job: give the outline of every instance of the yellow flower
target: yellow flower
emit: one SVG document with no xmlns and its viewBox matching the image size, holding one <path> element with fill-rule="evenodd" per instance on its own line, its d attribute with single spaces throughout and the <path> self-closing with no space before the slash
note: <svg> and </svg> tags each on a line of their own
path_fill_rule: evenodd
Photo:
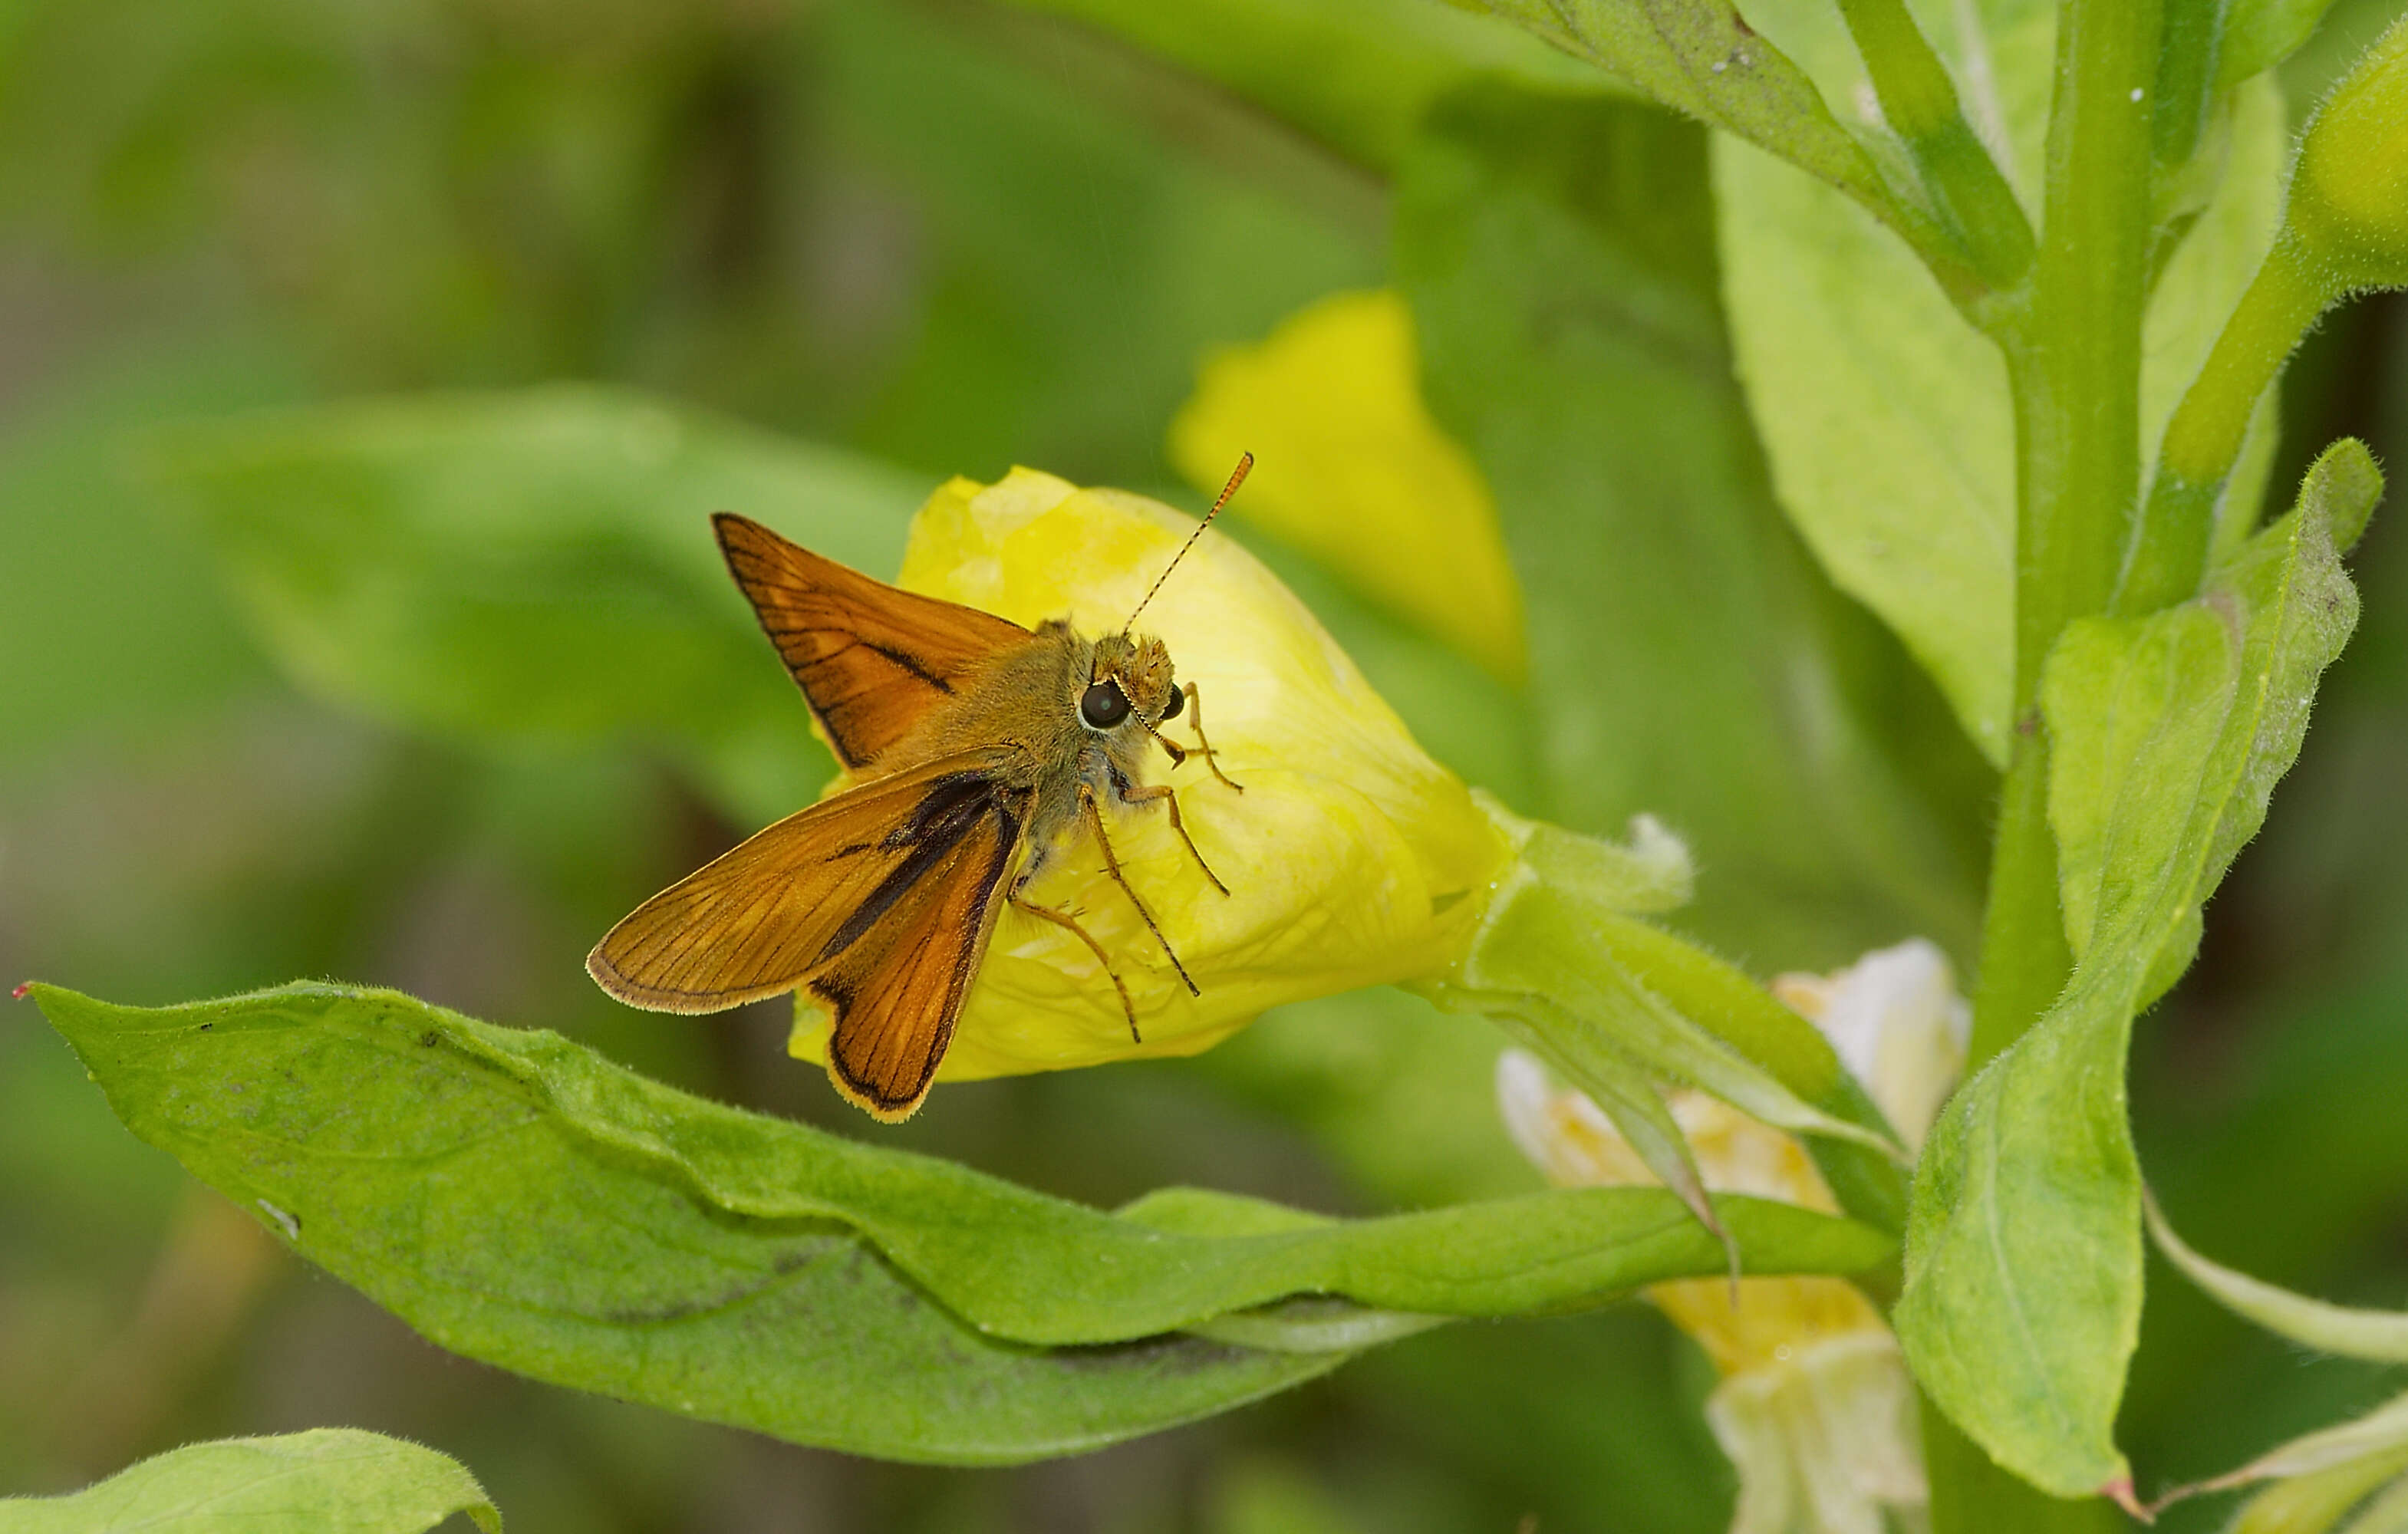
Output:
<svg viewBox="0 0 2408 1534">
<path fill-rule="evenodd" d="M 1230 894 L 1212 888 L 1156 806 L 1106 809 L 1113 852 L 1202 993 L 1190 996 L 1084 834 L 1025 892 L 1031 902 L 1073 913 L 1104 948 L 1132 996 L 1144 1040 L 1133 1041 L 1111 981 L 1074 934 L 1009 908 L 1002 912 L 938 1079 L 960 1080 L 1202 1051 L 1275 1004 L 1439 972 L 1456 957 L 1512 854 L 1507 839 L 1460 781 L 1430 760 L 1307 609 L 1234 541 L 1208 535 L 1182 561 L 1137 625 L 1166 641 L 1181 681 L 1197 683 L 1200 722 L 1240 794 L 1215 781 L 1198 755 L 1175 771 L 1160 757 L 1149 781 L 1174 786 L 1190 834 Z M 1064 616 L 1084 634 L 1117 632 L 1195 526 L 1193 519 L 1144 498 L 1019 468 L 993 487 L 957 479 L 939 491 L 915 519 L 898 584 L 1028 624 Z M 799 1007 L 790 1052 L 803 1059 L 824 1059 L 826 1019 L 808 1003 Z M 1183 718 L 1164 726 L 1173 739 L 1191 740 Z"/>
<path fill-rule="evenodd" d="M 1400 294 L 1383 290 L 1333 294 L 1287 319 L 1260 345 L 1220 351 L 1202 367 L 1197 391 L 1171 426 L 1168 453 L 1181 473 L 1209 491 L 1243 450 L 1257 453 L 1260 466 L 1235 510 L 1350 580 L 1412 622 L 1450 642 L 1508 681 L 1520 682 L 1526 667 L 1523 604 L 1489 489 L 1470 457 L 1430 416 L 1422 400 L 1411 311 Z"/>
<path fill-rule="evenodd" d="M 1914 1396 L 1897 1340 L 1875 1307 L 1843 1279 L 1807 1277 L 1740 1280 L 1694 1280 L 1652 1285 L 1646 1296 L 1700 1345 L 1723 1378 L 1706 1406 L 1709 1425 L 1742 1478 L 1732 1534 L 1877 1534 L 1898 1524 L 1920 1527 L 1927 1501 Z M 1919 939 L 1871 953 L 1834 976 L 1784 975 L 1773 989 L 1822 1029 L 1910 1143 L 1919 1143 L 1963 1064 L 1967 1012 L 1937 947 Z M 1536 1058 L 1510 1050 L 1498 1062 L 1499 1109 L 1518 1145 L 1552 1182 L 1567 1186 L 1652 1183 L 1652 1173 L 1602 1111 L 1582 1093 L 1555 1088 Z M 1784 1200 L 1828 1213 L 1838 1205 L 1799 1142 L 1701 1093 L 1679 1090 L 1667 1099 L 1710 1188 Z"/>
</svg>

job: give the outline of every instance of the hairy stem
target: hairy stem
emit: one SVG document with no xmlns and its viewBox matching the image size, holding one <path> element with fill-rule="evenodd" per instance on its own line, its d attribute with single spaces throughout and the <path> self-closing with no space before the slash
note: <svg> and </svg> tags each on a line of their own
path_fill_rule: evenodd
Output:
<svg viewBox="0 0 2408 1534">
<path fill-rule="evenodd" d="M 1997 829 L 1976 1008 L 1975 1059 L 1996 1053 L 2019 1037 L 2057 994 L 2071 962 L 2058 924 L 2054 850 L 2046 823 L 2047 738 L 2035 710 L 2042 665 L 2066 623 L 2106 608 L 2138 492 L 2140 330 L 2146 284 L 2151 148 L 2147 91 L 2156 80 L 2159 8 L 2155 0 L 2068 0 L 2060 14 L 2056 90 L 2048 141 L 2044 229 L 2034 267 L 2032 305 L 2021 333 L 2006 346 L 2017 423 L 2017 566 L 2014 686 L 2018 735 Z"/>
<path fill-rule="evenodd" d="M 2245 440 L 2253 409 L 2301 337 L 2330 300 L 2329 292 L 2304 265 L 2304 254 L 2295 238 L 2276 242 L 2167 426 L 2157 472 L 2112 604 L 2118 614 L 2142 614 L 2194 595 L 2202 577 L 2216 509 Z"/>
</svg>

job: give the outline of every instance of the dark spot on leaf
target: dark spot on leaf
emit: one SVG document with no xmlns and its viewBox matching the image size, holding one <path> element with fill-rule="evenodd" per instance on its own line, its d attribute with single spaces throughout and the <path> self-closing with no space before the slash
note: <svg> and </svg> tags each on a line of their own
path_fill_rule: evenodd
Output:
<svg viewBox="0 0 2408 1534">
<path fill-rule="evenodd" d="M 213 1023 L 206 1022 L 198 1025 L 198 1031 L 212 1031 L 214 1026 Z"/>
<path fill-rule="evenodd" d="M 421 1035 L 418 1041 L 423 1047 L 432 1048 L 437 1046 L 441 1041 L 440 1034 L 437 1030 L 430 1029 Z"/>
<path fill-rule="evenodd" d="M 759 1296 L 828 1254 L 830 1238 L 820 1238 L 797 1248 L 773 1254 L 767 1272 L 754 1279 L 735 1284 L 710 1295 L 667 1301 L 652 1306 L 622 1308 L 602 1312 L 602 1319 L 618 1326 L 639 1326 L 673 1323 L 725 1310 Z"/>
<path fill-rule="evenodd" d="M 1065 1346 L 1049 1350 L 1052 1360 L 1067 1369 L 1081 1371 L 1116 1371 L 1137 1366 L 1159 1375 L 1173 1377 L 1197 1373 L 1245 1360 L 1254 1350 L 1181 1333 L 1168 1333 L 1119 1343 Z"/>
</svg>

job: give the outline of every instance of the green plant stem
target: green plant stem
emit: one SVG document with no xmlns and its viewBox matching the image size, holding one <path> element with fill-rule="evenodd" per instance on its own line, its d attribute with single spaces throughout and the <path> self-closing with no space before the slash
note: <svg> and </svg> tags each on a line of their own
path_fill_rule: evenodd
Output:
<svg viewBox="0 0 2408 1534">
<path fill-rule="evenodd" d="M 2042 664 L 2067 622 L 2106 608 L 2138 487 L 2140 327 L 2145 294 L 2150 215 L 2148 87 L 2155 83 L 2159 9 L 2156 0 L 2068 0 L 2060 15 L 2056 91 L 2048 141 L 2044 229 L 2035 264 L 2031 309 L 2006 349 L 2017 421 L 2017 569 L 2014 682 L 2018 730 L 1996 832 L 1976 1010 L 1974 1060 L 1985 1059 L 2019 1038 L 2056 995 L 2071 965 L 2058 919 L 2055 855 L 2046 822 L 2047 740 L 2035 709 Z"/>
<path fill-rule="evenodd" d="M 2033 260 L 2034 239 L 2028 220 L 2001 171 L 1963 114 L 1951 79 L 1901 0 L 1842 0 L 1842 9 L 1890 126 L 1904 144 L 1949 236 L 1958 243 L 1981 280 L 1995 292 L 2021 282 Z"/>
<path fill-rule="evenodd" d="M 2053 1002 L 2072 967 L 2059 910 L 2056 851 L 2047 817 L 2049 740 L 2036 704 L 2043 662 L 2067 623 L 2107 607 L 2138 495 L 2141 341 L 2152 222 L 2150 90 L 2157 82 L 2161 10 L 2158 0 L 2065 0 L 2059 10 L 2056 82 L 2047 149 L 2042 235 L 2033 266 L 2030 306 L 2003 339 L 2016 414 L 2017 543 L 2014 745 L 1996 826 L 1969 1070 L 2011 1046 Z M 1926 1448 L 1935 1534 L 1973 1534 L 1977 1530 L 2075 1530 L 2100 1527 L 2098 1505 L 2053 1501 L 1996 1469 L 1935 1412 L 1928 1412 Z"/>
<path fill-rule="evenodd" d="M 2217 507 L 2244 443 L 2255 407 L 2305 332 L 2330 300 L 2329 291 L 2313 273 L 2298 240 L 2286 237 L 2274 244 L 2198 375 L 2168 423 L 2156 475 L 2112 604 L 2118 615 L 2141 615 L 2195 594 L 2202 577 Z"/>
<path fill-rule="evenodd" d="M 1973 1001 L 1974 1022 L 1969 1044 L 1968 1076 L 2013 1042 L 2051 1003 L 2071 970 L 2072 961 L 2058 906 L 2055 841 L 2046 817 L 2047 741 L 2037 727 L 2017 729 L 2003 786 L 1993 849 L 1980 965 Z"/>
</svg>

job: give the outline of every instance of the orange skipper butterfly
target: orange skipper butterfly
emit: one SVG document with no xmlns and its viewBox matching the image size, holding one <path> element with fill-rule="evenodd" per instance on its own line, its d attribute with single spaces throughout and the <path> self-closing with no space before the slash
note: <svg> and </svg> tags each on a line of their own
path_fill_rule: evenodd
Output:
<svg viewBox="0 0 2408 1534">
<path fill-rule="evenodd" d="M 884 1122 L 908 1118 L 924 1101 L 1005 904 L 1069 930 L 1093 951 L 1114 984 L 1134 1038 L 1140 1028 L 1128 993 L 1103 949 L 1069 914 L 1024 900 L 1022 890 L 1083 830 L 1192 994 L 1197 988 L 1114 856 L 1101 806 L 1162 806 L 1204 875 L 1227 895 L 1184 829 L 1172 788 L 1137 784 L 1149 740 L 1178 765 L 1196 753 L 1228 788 L 1203 734 L 1196 684 L 1179 685 L 1165 644 L 1134 632 L 1135 619 L 1252 469 L 1246 453 L 1207 514 L 1119 633 L 1090 638 L 1057 618 L 1029 630 L 982 610 L 899 590 L 812 553 L 738 515 L 713 518 L 724 556 L 854 785 L 767 828 L 639 906 L 595 945 L 586 968 L 605 991 L 636 1007 L 686 1013 L 710 1012 L 801 988 L 830 1012 L 827 1069 L 842 1096 Z M 1183 712 L 1198 744 L 1183 749 L 1160 732 Z"/>
</svg>

